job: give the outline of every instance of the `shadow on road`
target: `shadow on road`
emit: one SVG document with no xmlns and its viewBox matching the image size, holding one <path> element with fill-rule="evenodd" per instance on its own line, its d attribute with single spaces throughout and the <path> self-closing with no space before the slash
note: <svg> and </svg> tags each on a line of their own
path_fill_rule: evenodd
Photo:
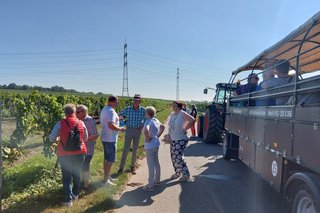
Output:
<svg viewBox="0 0 320 213">
<path fill-rule="evenodd" d="M 180 213 L 199 212 L 204 213 L 221 212 L 232 213 L 236 212 L 257 213 L 266 213 L 289 212 L 287 204 L 284 198 L 266 182 L 257 175 L 248 167 L 240 161 L 226 161 L 221 157 L 222 149 L 222 145 L 211 145 L 203 143 L 191 143 L 187 149 L 185 155 L 192 158 L 192 156 L 205 156 L 211 161 L 202 166 L 205 170 L 201 174 L 194 176 L 192 181 L 187 183 L 181 183 L 182 191 L 180 195 Z"/>
<path fill-rule="evenodd" d="M 161 183 L 154 191 L 148 192 L 144 192 L 142 188 L 143 187 L 140 187 L 134 190 L 125 192 L 121 195 L 120 199 L 117 202 L 116 209 L 126 205 L 129 206 L 146 206 L 151 205 L 154 201 L 152 197 L 163 192 L 166 188 L 173 186 L 180 183 L 178 181 L 174 181 L 170 179 L 167 179 L 160 182 Z"/>
</svg>

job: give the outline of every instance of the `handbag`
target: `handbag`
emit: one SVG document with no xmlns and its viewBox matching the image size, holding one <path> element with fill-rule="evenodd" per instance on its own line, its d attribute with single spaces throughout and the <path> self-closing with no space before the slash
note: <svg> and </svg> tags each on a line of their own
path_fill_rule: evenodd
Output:
<svg viewBox="0 0 320 213">
<path fill-rule="evenodd" d="M 171 144 L 172 142 L 172 140 L 170 134 L 165 134 L 162 141 L 166 144 Z"/>
</svg>

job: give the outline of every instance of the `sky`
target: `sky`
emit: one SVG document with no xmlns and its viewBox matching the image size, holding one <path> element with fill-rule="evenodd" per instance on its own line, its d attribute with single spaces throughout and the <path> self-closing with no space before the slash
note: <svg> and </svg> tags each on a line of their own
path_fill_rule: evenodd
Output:
<svg viewBox="0 0 320 213">
<path fill-rule="evenodd" d="M 179 84 L 179 100 L 211 101 L 215 93 L 209 90 L 209 95 L 202 94 L 205 87 L 214 87 L 217 82 L 228 82 L 232 71 L 245 64 L 261 52 L 289 34 L 319 11 L 320 0 L 270 0 L 266 1 L 248 0 L 157 0 L 0 0 L 0 84 L 14 83 L 50 87 L 56 85 L 87 92 L 100 92 L 122 96 L 123 68 L 124 43 L 127 42 L 128 79 L 129 95 L 140 94 L 144 97 L 168 99 L 172 100 L 176 99 L 177 67 L 180 73 Z"/>
</svg>

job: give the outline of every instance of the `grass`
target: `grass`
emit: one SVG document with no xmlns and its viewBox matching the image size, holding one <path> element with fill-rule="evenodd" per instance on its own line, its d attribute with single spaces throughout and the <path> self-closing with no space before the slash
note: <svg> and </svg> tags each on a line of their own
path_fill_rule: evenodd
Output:
<svg viewBox="0 0 320 213">
<path fill-rule="evenodd" d="M 5 198 L 4 200 L 5 212 L 21 212 L 22 209 L 28 209 L 28 212 L 104 212 L 114 208 L 115 202 L 114 195 L 121 192 L 125 186 L 129 178 L 128 173 L 125 172 L 118 177 L 119 179 L 116 186 L 101 187 L 101 183 L 103 175 L 102 162 L 103 164 L 103 148 L 99 139 L 96 145 L 95 154 L 91 163 L 91 171 L 90 188 L 86 193 L 81 192 L 79 201 L 75 202 L 73 207 L 68 209 L 61 207 L 63 190 L 62 189 L 60 169 L 54 169 L 56 158 L 46 159 L 42 154 L 38 154 L 17 165 L 5 169 L 4 174 L 4 192 Z M 124 137 L 124 133 L 120 133 L 119 137 L 116 163 L 112 166 L 112 173 L 115 173 L 119 167 L 120 159 L 122 154 Z M 158 119 L 163 122 L 169 115 L 172 108 L 168 107 L 157 113 Z M 139 158 L 144 158 L 143 141 L 143 137 L 141 137 L 138 154 Z M 130 160 L 128 156 L 126 166 L 128 167 Z"/>
</svg>

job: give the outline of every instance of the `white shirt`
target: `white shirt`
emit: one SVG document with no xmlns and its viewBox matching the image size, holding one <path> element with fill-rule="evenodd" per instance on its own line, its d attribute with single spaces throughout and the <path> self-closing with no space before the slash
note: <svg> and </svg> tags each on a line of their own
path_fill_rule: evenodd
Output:
<svg viewBox="0 0 320 213">
<path fill-rule="evenodd" d="M 101 131 L 101 141 L 104 142 L 116 142 L 118 141 L 118 137 L 119 131 L 113 130 L 109 128 L 108 123 L 111 122 L 118 126 L 119 126 L 119 118 L 117 114 L 113 108 L 109 106 L 105 106 L 102 110 L 100 116 L 100 121 L 102 126 Z"/>
<path fill-rule="evenodd" d="M 183 113 L 187 113 L 186 112 L 181 110 L 178 114 L 176 114 L 173 112 L 171 113 L 169 121 L 169 133 L 172 140 L 188 140 L 188 136 L 187 135 L 183 130 L 186 125 L 186 121 L 184 121 L 183 117 Z"/>
</svg>

